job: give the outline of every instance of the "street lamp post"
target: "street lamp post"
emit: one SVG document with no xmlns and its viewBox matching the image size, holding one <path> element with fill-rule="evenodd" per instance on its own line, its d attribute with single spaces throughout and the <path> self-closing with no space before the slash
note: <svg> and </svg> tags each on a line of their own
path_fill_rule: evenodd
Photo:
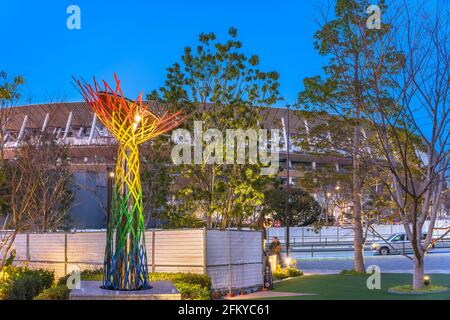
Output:
<svg viewBox="0 0 450 320">
<path fill-rule="evenodd" d="M 329 205 L 331 194 L 330 192 L 326 192 L 326 224 L 328 225 L 330 210 L 330 205 Z"/>
<path fill-rule="evenodd" d="M 273 280 L 270 261 L 269 254 L 269 253 L 266 246 L 268 235 L 268 229 L 273 225 L 274 221 L 272 218 L 269 217 L 264 219 L 263 225 L 264 229 L 263 249 L 264 259 L 264 282 L 263 291 L 271 290 L 273 287 Z"/>
<path fill-rule="evenodd" d="M 287 105 L 287 115 L 286 138 L 286 166 L 287 170 L 286 187 L 285 213 L 285 227 L 286 233 L 285 237 L 286 249 L 286 257 L 290 257 L 290 234 L 289 225 L 290 221 L 289 216 L 289 211 L 290 189 L 290 105 Z"/>
</svg>

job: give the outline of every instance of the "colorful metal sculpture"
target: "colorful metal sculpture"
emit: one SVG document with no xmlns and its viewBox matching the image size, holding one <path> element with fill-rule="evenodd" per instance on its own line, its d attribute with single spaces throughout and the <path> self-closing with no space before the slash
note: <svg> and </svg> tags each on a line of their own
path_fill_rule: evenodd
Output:
<svg viewBox="0 0 450 320">
<path fill-rule="evenodd" d="M 148 271 L 145 240 L 145 232 L 140 174 L 140 164 L 138 152 L 138 145 L 169 131 L 178 126 L 182 119 L 179 118 L 180 112 L 170 114 L 166 113 L 160 117 L 150 111 L 147 106 L 143 105 L 142 94 L 133 102 L 125 98 L 120 87 L 120 82 L 114 73 L 116 85 L 115 91 L 103 80 L 104 87 L 102 91 L 94 77 L 94 87 L 88 84 L 75 79 L 85 100 L 91 107 L 108 130 L 115 136 L 119 143 L 111 210 L 111 216 L 108 222 L 107 236 L 104 265 L 103 288 L 114 290 L 137 290 L 151 288 L 148 279 Z"/>
</svg>

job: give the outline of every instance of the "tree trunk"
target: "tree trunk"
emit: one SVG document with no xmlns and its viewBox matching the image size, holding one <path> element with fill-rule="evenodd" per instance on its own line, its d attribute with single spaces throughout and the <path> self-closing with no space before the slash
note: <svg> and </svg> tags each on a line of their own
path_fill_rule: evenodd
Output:
<svg viewBox="0 0 450 320">
<path fill-rule="evenodd" d="M 363 246 L 364 241 L 362 224 L 361 219 L 361 211 L 355 210 L 353 219 L 354 241 L 354 268 L 356 272 L 365 272 L 364 251 L 364 244 Z"/>
<path fill-rule="evenodd" d="M 423 256 L 419 257 L 418 258 L 415 254 L 414 256 L 414 260 L 413 281 L 413 290 L 418 290 L 423 288 L 424 286 L 423 280 L 424 276 L 424 261 Z"/>
<path fill-rule="evenodd" d="M 213 213 L 210 213 L 206 212 L 205 215 L 206 227 L 207 229 L 211 229 L 212 227 L 212 221 L 211 214 Z"/>
<path fill-rule="evenodd" d="M 356 272 L 365 272 L 364 253 L 364 242 L 362 220 L 361 195 L 360 166 L 360 160 L 357 151 L 353 151 L 352 190 L 353 212 L 353 219 L 354 241 L 354 268 Z M 353 146 L 355 150 L 359 150 L 360 144 L 360 128 L 356 125 L 354 128 Z"/>
</svg>

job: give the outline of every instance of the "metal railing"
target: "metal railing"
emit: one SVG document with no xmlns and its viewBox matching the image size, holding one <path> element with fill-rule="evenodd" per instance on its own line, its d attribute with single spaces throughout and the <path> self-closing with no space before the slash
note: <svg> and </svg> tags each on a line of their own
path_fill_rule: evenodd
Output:
<svg viewBox="0 0 450 320">
<path fill-rule="evenodd" d="M 312 258 L 316 253 L 332 252 L 339 252 L 352 251 L 354 250 L 353 243 L 353 235 L 338 236 L 322 235 L 320 232 L 313 236 L 309 235 L 294 236 L 290 236 L 290 251 L 294 253 L 309 253 Z M 375 242 L 383 242 L 393 234 L 377 234 L 373 233 L 368 235 L 365 244 L 365 250 L 370 251 L 371 249 L 371 245 Z M 407 242 L 402 242 L 402 248 L 393 249 L 391 253 L 402 254 L 410 253 L 413 251 L 409 247 Z M 435 242 L 433 248 L 450 248 L 450 238 L 444 238 Z M 281 244 L 284 252 L 286 249 L 285 236 L 277 236 Z M 271 240 L 270 237 L 266 244 L 267 248 L 270 246 Z"/>
</svg>

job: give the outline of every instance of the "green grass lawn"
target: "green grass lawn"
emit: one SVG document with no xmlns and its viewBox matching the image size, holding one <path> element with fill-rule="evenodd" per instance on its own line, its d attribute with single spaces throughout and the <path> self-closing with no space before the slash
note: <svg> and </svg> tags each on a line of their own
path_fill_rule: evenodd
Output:
<svg viewBox="0 0 450 320">
<path fill-rule="evenodd" d="M 390 274 L 389 273 L 381 275 L 381 290 L 369 290 L 366 285 L 368 276 L 360 275 L 312 275 L 283 281 L 276 284 L 274 291 L 282 292 L 305 293 L 311 293 L 316 295 L 310 296 L 305 296 L 274 298 L 275 299 L 302 300 L 324 300 L 328 299 L 345 300 L 397 300 L 401 299 L 412 300 L 420 300 L 424 299 L 435 300 L 450 300 L 450 292 L 441 294 L 411 295 L 397 295 L 388 293 L 387 290 L 392 287 L 411 283 L 412 279 L 412 274 Z M 446 274 L 434 274 L 430 276 L 433 285 L 442 285 L 450 287 L 450 275 Z"/>
</svg>

